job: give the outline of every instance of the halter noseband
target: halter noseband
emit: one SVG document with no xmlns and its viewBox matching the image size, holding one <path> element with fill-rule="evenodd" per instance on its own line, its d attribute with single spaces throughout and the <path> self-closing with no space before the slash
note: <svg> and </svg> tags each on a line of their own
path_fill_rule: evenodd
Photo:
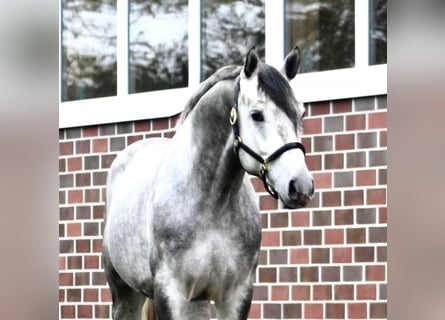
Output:
<svg viewBox="0 0 445 320">
<path fill-rule="evenodd" d="M 265 159 L 245 144 L 243 142 L 240 136 L 240 127 L 237 116 L 238 112 L 238 91 L 235 95 L 235 101 L 234 105 L 231 110 L 229 120 L 231 125 L 233 129 L 234 137 L 233 147 L 239 160 L 239 150 L 242 149 L 260 163 L 260 173 L 258 177 L 262 180 L 265 188 L 273 198 L 278 199 L 278 193 L 268 184 L 266 180 L 266 176 L 268 171 L 268 164 L 275 160 L 279 157 L 285 152 L 292 149 L 298 149 L 302 150 L 303 154 L 306 155 L 304 146 L 299 142 L 294 142 L 286 143 L 271 154 Z M 239 91 L 239 85 L 238 88 Z"/>
</svg>

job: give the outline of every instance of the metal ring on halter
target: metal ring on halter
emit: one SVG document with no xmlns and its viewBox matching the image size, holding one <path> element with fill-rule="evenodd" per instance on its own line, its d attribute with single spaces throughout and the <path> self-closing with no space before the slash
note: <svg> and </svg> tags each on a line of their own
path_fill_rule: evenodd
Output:
<svg viewBox="0 0 445 320">
<path fill-rule="evenodd" d="M 231 125 L 234 126 L 237 120 L 237 112 L 235 108 L 236 107 L 232 107 L 230 114 L 230 118 L 229 120 Z"/>
</svg>

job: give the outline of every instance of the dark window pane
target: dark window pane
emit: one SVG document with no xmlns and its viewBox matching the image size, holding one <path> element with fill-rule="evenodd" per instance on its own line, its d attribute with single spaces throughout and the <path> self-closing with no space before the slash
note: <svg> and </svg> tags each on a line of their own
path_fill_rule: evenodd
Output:
<svg viewBox="0 0 445 320">
<path fill-rule="evenodd" d="M 201 57 L 202 64 L 201 75 L 201 80 L 205 79 L 222 66 L 230 64 L 242 65 L 244 57 L 251 46 L 255 46 L 261 59 L 264 60 L 265 50 L 265 17 L 264 0 L 246 0 L 242 1 L 224 0 L 210 1 L 212 0 L 202 0 Z"/>
<path fill-rule="evenodd" d="M 370 59 L 369 63 L 372 65 L 377 64 L 383 64 L 387 63 L 387 0 L 370 0 Z"/>
<path fill-rule="evenodd" d="M 130 71 L 129 78 L 129 92 L 132 93 L 182 87 L 186 87 L 188 83 L 188 0 L 159 0 L 155 1 L 137 0 L 130 0 L 129 37 L 130 46 L 129 55 Z"/>
<path fill-rule="evenodd" d="M 62 101 L 66 101 L 116 95 L 116 0 L 62 0 Z"/>
<path fill-rule="evenodd" d="M 353 67 L 355 63 L 355 53 L 354 0 L 327 0 L 323 1 L 305 0 L 286 0 L 285 5 L 285 54 L 290 51 L 294 45 L 298 45 L 302 54 L 302 59 L 300 72 L 311 72 Z"/>
</svg>

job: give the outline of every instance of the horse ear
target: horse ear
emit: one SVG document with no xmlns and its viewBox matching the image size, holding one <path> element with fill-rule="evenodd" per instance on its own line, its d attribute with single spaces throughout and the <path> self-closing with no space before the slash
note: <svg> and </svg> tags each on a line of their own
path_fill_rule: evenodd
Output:
<svg viewBox="0 0 445 320">
<path fill-rule="evenodd" d="M 256 52 L 255 47 L 254 45 L 248 52 L 245 58 L 243 69 L 245 76 L 248 78 L 254 73 L 258 66 L 259 58 Z"/>
<path fill-rule="evenodd" d="M 289 81 L 293 79 L 296 75 L 298 71 L 300 63 L 300 49 L 296 45 L 288 54 L 285 59 L 284 64 L 281 70 L 282 74 L 286 76 L 286 77 Z"/>
</svg>

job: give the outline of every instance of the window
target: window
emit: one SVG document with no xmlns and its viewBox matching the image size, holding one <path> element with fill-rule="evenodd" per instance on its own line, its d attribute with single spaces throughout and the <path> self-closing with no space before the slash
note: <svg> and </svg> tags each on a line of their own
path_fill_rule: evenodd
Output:
<svg viewBox="0 0 445 320">
<path fill-rule="evenodd" d="M 252 45 L 256 46 L 262 60 L 279 68 L 287 52 L 297 43 L 302 53 L 300 73 L 291 83 L 297 98 L 304 102 L 345 98 L 386 93 L 386 48 L 387 44 L 386 17 L 387 0 L 199 0 L 131 0 L 127 1 L 105 0 L 61 0 L 61 20 L 60 95 L 59 127 L 68 127 L 170 116 L 179 113 L 200 82 L 221 66 L 234 63 L 241 64 L 245 54 Z"/>
</svg>

